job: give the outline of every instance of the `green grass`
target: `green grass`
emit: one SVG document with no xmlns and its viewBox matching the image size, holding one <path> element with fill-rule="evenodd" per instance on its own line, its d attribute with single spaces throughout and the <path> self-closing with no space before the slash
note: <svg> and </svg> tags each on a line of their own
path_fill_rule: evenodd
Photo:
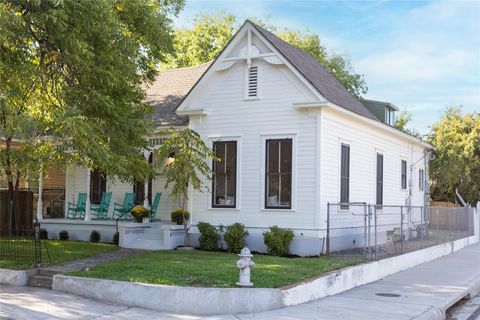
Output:
<svg viewBox="0 0 480 320">
<path fill-rule="evenodd" d="M 234 287 L 238 277 L 239 272 L 236 266 L 237 255 L 222 252 L 190 251 L 175 251 L 164 251 L 150 252 L 107 263 L 94 267 L 88 272 L 73 272 L 69 275 L 96 278 L 169 285 L 188 286 L 221 287 Z M 323 273 L 360 263 L 365 260 L 357 258 L 333 257 L 295 258 L 284 258 L 257 254 L 252 258 L 256 264 L 252 272 L 252 280 L 255 287 L 276 288 L 317 276 Z"/>
<path fill-rule="evenodd" d="M 104 243 L 95 243 L 75 241 L 46 240 L 46 245 L 51 258 L 51 263 L 49 263 L 48 258 L 47 251 L 45 247 L 45 241 L 41 241 L 43 263 L 48 264 L 57 264 L 68 261 L 83 259 L 98 254 L 110 252 L 118 249 L 118 246 Z M 0 268 L 17 269 L 26 269 L 34 267 L 35 263 L 30 261 L 13 261 L 0 259 Z M 32 242 L 23 240 L 5 240 L 0 240 L 0 246 L 3 245 L 2 250 L 10 250 L 11 246 L 7 246 L 1 242 L 12 241 L 16 241 L 16 248 L 24 249 L 26 251 L 32 249 Z"/>
</svg>

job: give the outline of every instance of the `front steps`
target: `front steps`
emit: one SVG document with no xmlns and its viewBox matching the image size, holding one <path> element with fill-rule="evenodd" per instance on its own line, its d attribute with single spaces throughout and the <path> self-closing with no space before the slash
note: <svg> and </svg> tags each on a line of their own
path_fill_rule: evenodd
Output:
<svg viewBox="0 0 480 320">
<path fill-rule="evenodd" d="M 29 274 L 27 284 L 28 286 L 45 288 L 48 289 L 52 289 L 53 277 L 55 274 L 59 274 L 62 273 L 57 271 L 45 269 L 38 268 L 40 269 L 36 269 L 36 272 L 31 272 L 33 273 Z"/>
</svg>

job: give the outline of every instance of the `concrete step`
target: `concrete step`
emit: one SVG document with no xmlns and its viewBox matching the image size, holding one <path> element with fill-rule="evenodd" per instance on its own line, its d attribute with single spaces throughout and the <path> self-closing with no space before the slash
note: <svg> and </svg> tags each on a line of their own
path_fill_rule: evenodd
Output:
<svg viewBox="0 0 480 320">
<path fill-rule="evenodd" d="M 39 287 L 50 289 L 52 288 L 53 276 L 40 275 L 36 274 L 37 275 L 33 275 L 29 276 L 27 284 L 28 286 Z"/>
<path fill-rule="evenodd" d="M 56 274 L 60 274 L 61 272 L 56 270 L 44 269 L 40 268 L 38 269 L 37 270 L 37 275 L 45 276 L 49 276 L 52 277 Z"/>
</svg>

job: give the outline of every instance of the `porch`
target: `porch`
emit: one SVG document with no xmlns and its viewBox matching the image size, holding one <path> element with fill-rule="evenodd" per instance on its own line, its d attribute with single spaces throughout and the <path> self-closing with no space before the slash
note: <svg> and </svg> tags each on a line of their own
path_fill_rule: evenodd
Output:
<svg viewBox="0 0 480 320">
<path fill-rule="evenodd" d="M 119 246 L 127 248 L 133 248 L 151 250 L 174 249 L 179 245 L 183 245 L 184 237 L 184 232 L 183 225 L 178 225 L 168 222 L 135 223 L 126 221 L 98 220 L 92 220 L 88 221 L 84 220 L 58 219 L 44 219 L 41 223 L 41 227 L 46 229 L 48 232 L 49 239 L 58 239 L 60 231 L 67 230 L 70 240 L 74 240 L 89 241 L 90 234 L 94 230 L 100 233 L 102 242 L 113 242 L 115 233 L 119 231 Z"/>
</svg>

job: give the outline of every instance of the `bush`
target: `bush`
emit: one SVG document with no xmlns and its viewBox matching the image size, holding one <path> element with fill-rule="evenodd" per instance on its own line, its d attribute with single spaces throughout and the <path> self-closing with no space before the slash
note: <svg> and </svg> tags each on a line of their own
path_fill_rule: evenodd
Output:
<svg viewBox="0 0 480 320">
<path fill-rule="evenodd" d="M 118 245 L 119 243 L 119 232 L 115 232 L 114 237 L 113 235 L 113 240 L 112 240 L 115 245 Z"/>
<path fill-rule="evenodd" d="M 48 233 L 47 229 L 43 228 L 41 228 L 39 232 L 39 235 L 40 239 L 44 240 L 48 239 Z"/>
<path fill-rule="evenodd" d="M 240 223 L 235 223 L 234 225 L 228 226 L 224 235 L 224 239 L 227 245 L 227 252 L 239 253 L 246 245 L 245 237 L 249 234 L 244 225 Z"/>
<path fill-rule="evenodd" d="M 134 218 L 137 222 L 142 222 L 143 218 L 149 217 L 149 210 L 142 206 L 135 206 L 131 211 L 130 213 Z"/>
<path fill-rule="evenodd" d="M 180 208 L 176 208 L 178 209 L 174 209 L 171 213 L 171 221 L 176 223 L 177 225 L 181 225 L 184 223 L 184 219 L 188 221 L 188 220 L 190 216 L 189 212 L 187 210 Z"/>
<path fill-rule="evenodd" d="M 95 243 L 100 241 L 101 240 L 101 236 L 99 232 L 95 230 L 93 230 L 90 235 L 89 241 Z"/>
<path fill-rule="evenodd" d="M 268 254 L 276 256 L 286 256 L 288 253 L 290 244 L 294 237 L 294 233 L 292 230 L 280 228 L 277 226 L 270 227 L 270 231 L 264 232 L 264 242 L 267 247 Z"/>
<path fill-rule="evenodd" d="M 199 238 L 199 243 L 200 249 L 209 251 L 213 251 L 218 250 L 218 241 L 220 240 L 220 236 L 216 228 L 212 225 L 208 223 L 199 222 L 197 226 L 201 234 Z"/>
<path fill-rule="evenodd" d="M 69 235 L 68 231 L 64 230 L 63 230 L 59 232 L 59 239 L 62 240 L 69 240 Z"/>
</svg>

